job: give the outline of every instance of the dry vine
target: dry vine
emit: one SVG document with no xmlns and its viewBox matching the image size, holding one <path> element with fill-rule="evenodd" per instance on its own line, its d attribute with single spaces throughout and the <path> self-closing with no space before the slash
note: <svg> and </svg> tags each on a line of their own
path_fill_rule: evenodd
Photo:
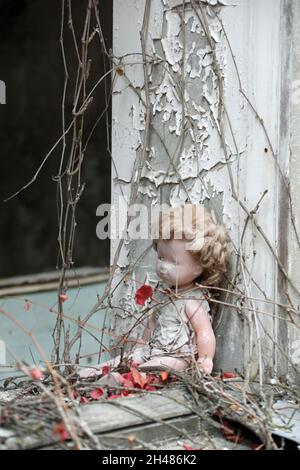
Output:
<svg viewBox="0 0 300 470">
<path fill-rule="evenodd" d="M 191 410 L 202 419 L 221 427 L 212 417 L 218 412 L 251 428 L 268 449 L 277 448 L 270 431 L 268 417 L 274 396 L 270 402 L 270 384 L 265 384 L 261 338 L 262 332 L 280 352 L 295 373 L 299 375 L 299 370 L 291 361 L 289 356 L 266 329 L 261 319 L 265 316 L 288 323 L 298 329 L 300 325 L 298 306 L 293 305 L 288 293 L 286 303 L 271 299 L 257 283 L 245 261 L 244 239 L 247 231 L 254 227 L 272 256 L 286 284 L 299 297 L 300 293 L 287 271 L 284 260 L 280 259 L 277 251 L 258 222 L 257 216 L 267 194 L 267 189 L 252 208 L 247 206 L 240 196 L 239 179 L 235 181 L 231 166 L 232 155 L 228 150 L 225 127 L 229 129 L 239 167 L 241 151 L 236 141 L 233 127 L 224 97 L 224 80 L 218 59 L 215 43 L 211 34 L 206 10 L 207 2 L 200 0 L 184 1 L 176 9 L 181 20 L 182 42 L 183 48 L 180 81 L 172 74 L 166 60 L 156 54 L 148 55 L 149 21 L 151 13 L 151 0 L 146 0 L 141 33 L 141 54 L 137 54 L 136 64 L 143 66 L 144 82 L 143 90 L 136 88 L 126 73 L 126 55 L 118 57 L 107 49 L 101 27 L 101 6 L 97 0 L 87 0 L 82 39 L 79 45 L 72 17 L 72 0 L 62 0 L 62 10 L 60 42 L 64 65 L 65 77 L 62 105 L 62 135 L 45 158 L 31 180 L 20 189 L 13 197 L 29 187 L 37 178 L 45 163 L 57 146 L 62 144 L 62 153 L 57 175 L 57 206 L 59 225 L 58 240 L 59 244 L 58 263 L 60 274 L 58 293 L 58 309 L 52 312 L 57 318 L 53 335 L 55 348 L 51 363 L 43 357 L 52 380 L 47 385 L 50 389 L 38 382 L 40 397 L 38 410 L 33 410 L 29 399 L 29 408 L 22 410 L 22 400 L 6 406 L 8 413 L 8 423 L 12 428 L 13 413 L 30 415 L 41 413 L 46 424 L 44 430 L 48 435 L 54 419 L 62 418 L 77 448 L 82 448 L 82 438 L 86 447 L 101 448 L 102 444 L 78 419 L 70 418 L 65 403 L 69 399 L 76 411 L 70 385 L 81 393 L 88 393 L 94 387 L 92 383 L 78 382 L 71 373 L 74 360 L 71 352 L 75 344 L 79 344 L 76 356 L 77 364 L 81 358 L 80 351 L 82 331 L 87 331 L 99 344 L 100 352 L 90 352 L 101 360 L 101 353 L 105 347 L 103 343 L 104 335 L 110 334 L 114 342 L 113 348 L 123 350 L 126 343 L 138 342 L 134 336 L 136 328 L 147 322 L 153 304 L 140 311 L 123 310 L 132 320 L 131 327 L 120 338 L 104 324 L 102 329 L 89 323 L 96 311 L 110 309 L 116 311 L 121 308 L 113 300 L 113 295 L 125 279 L 137 283 L 132 274 L 136 266 L 141 264 L 150 246 L 129 266 L 123 270 L 121 277 L 114 283 L 119 258 L 126 236 L 121 239 L 114 253 L 109 279 L 102 296 L 84 318 L 76 320 L 70 315 L 66 315 L 63 309 L 63 297 L 67 291 L 66 271 L 74 268 L 73 255 L 74 239 L 76 235 L 76 210 L 85 186 L 82 177 L 82 168 L 85 162 L 85 153 L 92 134 L 102 119 L 109 120 L 109 110 L 116 77 L 121 76 L 143 105 L 145 113 L 142 148 L 135 162 L 135 175 L 130 190 L 130 204 L 137 202 L 144 168 L 149 156 L 149 143 L 151 133 L 155 135 L 166 153 L 169 163 L 163 185 L 172 170 L 177 177 L 178 186 L 182 187 L 189 201 L 192 196 L 178 170 L 178 163 L 189 128 L 193 128 L 194 124 L 185 110 L 185 60 L 186 52 L 184 16 L 187 8 L 192 9 L 203 31 L 212 55 L 212 69 L 217 79 L 219 101 L 217 121 L 217 128 L 225 160 L 215 166 L 227 168 L 232 197 L 245 217 L 244 226 L 239 219 L 238 246 L 232 241 L 236 264 L 224 287 L 212 289 L 211 304 L 219 306 L 219 326 L 222 321 L 224 307 L 230 307 L 232 315 L 239 314 L 246 320 L 249 330 L 249 361 L 238 387 L 235 382 L 223 382 L 219 377 L 203 378 L 197 369 L 184 376 L 177 375 L 176 379 L 187 387 L 192 397 Z M 161 66 L 169 77 L 180 99 L 182 112 L 181 131 L 175 150 L 171 153 L 152 117 L 151 90 L 150 76 L 152 67 Z M 243 88 L 233 49 L 218 11 L 211 9 L 220 24 L 234 64 L 240 92 L 263 130 L 279 178 L 288 200 L 292 227 L 299 247 L 299 238 L 289 185 L 280 166 L 265 124 Z M 93 92 L 103 83 L 106 104 L 89 135 L 85 135 L 85 118 L 93 101 Z M 94 85 L 89 84 L 90 67 L 89 48 L 92 41 L 99 41 L 99 50 L 103 55 L 104 73 Z M 63 45 L 66 23 L 72 34 L 77 58 L 76 84 L 69 84 L 68 53 Z M 299 405 L 299 396 L 293 388 L 277 381 L 277 398 L 285 394 Z M 70 116 L 66 116 L 65 102 L 68 86 L 74 90 L 73 108 Z M 204 178 L 210 170 L 200 170 L 197 177 L 209 195 L 214 197 Z M 259 380 L 252 376 L 252 354 L 257 349 Z M 71 339 L 65 320 L 76 323 L 77 331 Z M 57 368 L 66 366 L 66 379 L 57 373 Z M 261 293 L 263 298 L 258 298 L 252 294 L 253 286 Z M 20 362 L 20 368 L 25 374 L 30 375 L 28 368 Z M 107 134 L 107 148 L 111 156 L 110 138 Z M 127 216 L 124 236 L 132 218 Z M 112 406 L 125 407 L 119 402 L 112 402 Z M 266 309 L 258 307 L 258 303 L 266 305 Z M 3 315 L 13 316 L 1 309 Z M 174 426 L 174 432 L 183 434 Z M 75 427 L 81 430 L 78 437 Z M 117 169 L 112 157 L 112 165 Z M 267 309 L 272 306 L 273 312 Z"/>
</svg>

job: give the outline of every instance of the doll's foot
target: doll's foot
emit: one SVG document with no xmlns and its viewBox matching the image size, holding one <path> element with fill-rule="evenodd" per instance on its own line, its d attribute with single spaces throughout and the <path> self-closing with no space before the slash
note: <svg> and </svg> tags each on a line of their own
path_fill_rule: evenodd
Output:
<svg viewBox="0 0 300 470">
<path fill-rule="evenodd" d="M 121 374 L 117 372 L 112 372 L 100 378 L 97 382 L 100 386 L 107 386 L 112 387 L 122 385 L 121 376 Z"/>
<path fill-rule="evenodd" d="M 98 366 L 93 368 L 87 367 L 83 367 L 77 371 L 77 375 L 78 374 L 80 378 L 96 378 L 100 376 L 100 377 L 97 381 L 98 385 L 103 385 L 113 386 L 122 384 L 121 378 L 121 374 L 117 372 L 111 372 L 109 371 L 103 375 L 103 371 L 104 367 L 108 367 L 107 366 L 101 367 Z"/>
<path fill-rule="evenodd" d="M 96 367 L 87 367 L 83 366 L 81 367 L 79 366 L 77 370 L 77 373 L 80 378 L 94 378 L 98 376 L 102 375 L 102 366 L 101 368 L 94 366 Z"/>
</svg>

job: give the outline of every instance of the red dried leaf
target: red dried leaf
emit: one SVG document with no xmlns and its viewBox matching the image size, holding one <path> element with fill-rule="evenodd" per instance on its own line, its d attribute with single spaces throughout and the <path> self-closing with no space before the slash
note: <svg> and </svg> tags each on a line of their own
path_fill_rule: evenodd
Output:
<svg viewBox="0 0 300 470">
<path fill-rule="evenodd" d="M 102 371 L 102 375 L 104 376 L 109 374 L 110 372 L 110 366 L 106 365 L 107 366 L 103 366 Z"/>
<path fill-rule="evenodd" d="M 80 399 L 80 403 L 89 403 L 90 402 L 88 398 L 84 396 L 81 396 Z"/>
<path fill-rule="evenodd" d="M 53 427 L 52 432 L 54 435 L 57 434 L 59 435 L 60 439 L 62 442 L 66 440 L 69 436 L 68 431 L 67 431 L 64 423 L 62 422 L 57 424 Z"/>
<path fill-rule="evenodd" d="M 42 371 L 41 370 L 37 368 L 34 368 L 29 371 L 29 373 L 30 377 L 35 380 L 39 380 L 42 379 L 43 375 Z"/>
<path fill-rule="evenodd" d="M 131 372 L 128 372 L 120 374 L 120 377 L 121 381 L 126 380 L 133 381 L 132 373 Z"/>
<path fill-rule="evenodd" d="M 122 397 L 126 397 L 135 396 L 135 394 L 130 392 L 127 390 L 123 390 L 121 393 Z"/>
<path fill-rule="evenodd" d="M 91 393 L 90 396 L 95 400 L 99 400 L 104 394 L 104 392 L 102 388 L 96 388 L 98 389 L 94 389 Z"/>
<path fill-rule="evenodd" d="M 157 377 L 153 374 L 147 374 L 146 376 L 147 380 L 147 384 L 157 383 Z"/>
<path fill-rule="evenodd" d="M 71 397 L 74 401 L 75 400 L 77 399 L 79 395 L 77 391 L 76 390 L 72 390 L 71 393 Z"/>
<path fill-rule="evenodd" d="M 148 377 L 148 384 L 161 384 L 161 379 L 160 377 L 153 374 L 149 374 Z"/>
<path fill-rule="evenodd" d="M 184 449 L 190 451 L 196 451 L 194 450 L 199 451 L 204 449 L 202 448 L 194 448 L 187 444 L 183 444 Z"/>
<path fill-rule="evenodd" d="M 110 400 L 111 399 L 122 398 L 123 394 L 122 396 L 122 392 L 121 394 L 113 394 L 106 399 Z"/>
<path fill-rule="evenodd" d="M 143 389 L 144 387 L 147 383 L 147 377 L 145 373 L 140 373 L 136 368 L 132 367 L 131 366 L 131 371 L 134 383 L 134 384 L 139 386 Z"/>
<path fill-rule="evenodd" d="M 224 437 L 235 434 L 235 432 L 234 428 L 232 428 L 226 420 L 221 418 L 221 425 L 220 429 Z"/>
<path fill-rule="evenodd" d="M 145 390 L 150 391 L 155 391 L 158 390 L 154 387 L 150 385 L 146 385 L 144 388 Z"/>
<path fill-rule="evenodd" d="M 183 448 L 186 450 L 190 451 L 197 450 L 191 447 L 191 446 L 187 444 L 183 444 Z"/>
<path fill-rule="evenodd" d="M 61 294 L 60 293 L 59 298 L 62 303 L 66 301 L 67 299 L 68 301 L 68 296 L 65 294 Z"/>
<path fill-rule="evenodd" d="M 146 301 L 148 298 L 152 298 L 154 290 L 150 285 L 143 284 L 136 292 L 135 295 L 135 300 L 136 304 L 140 305 L 144 305 Z"/>
<path fill-rule="evenodd" d="M 120 383 L 125 387 L 128 388 L 142 388 L 146 390 L 152 391 L 156 390 L 155 388 L 150 386 L 150 384 L 154 382 L 158 382 L 157 378 L 152 374 L 140 373 L 136 368 L 132 367 L 131 368 L 131 372 L 121 374 L 119 378 Z"/>
<path fill-rule="evenodd" d="M 165 371 L 161 371 L 160 374 L 161 379 L 163 382 L 168 380 L 169 376 L 169 372 Z"/>
<path fill-rule="evenodd" d="M 244 439 L 241 435 L 236 434 L 232 435 L 224 436 L 226 440 L 227 440 L 236 444 L 239 443 L 243 442 L 244 440 Z"/>
<path fill-rule="evenodd" d="M 29 311 L 30 307 L 30 303 L 28 302 L 26 302 L 24 306 L 24 310 L 27 311 Z"/>
<path fill-rule="evenodd" d="M 232 372 L 224 372 L 221 377 L 223 379 L 227 379 L 234 378 L 238 377 L 238 375 Z"/>
<path fill-rule="evenodd" d="M 222 419 L 221 420 L 221 425 L 220 429 L 225 439 L 231 442 L 238 443 L 242 442 L 245 439 L 239 434 L 237 434 L 235 429 L 229 425 L 229 424 L 226 420 Z"/>
<path fill-rule="evenodd" d="M 134 388 L 134 384 L 132 376 L 132 373 L 124 373 L 119 376 L 119 380 L 122 385 L 127 388 Z"/>
</svg>

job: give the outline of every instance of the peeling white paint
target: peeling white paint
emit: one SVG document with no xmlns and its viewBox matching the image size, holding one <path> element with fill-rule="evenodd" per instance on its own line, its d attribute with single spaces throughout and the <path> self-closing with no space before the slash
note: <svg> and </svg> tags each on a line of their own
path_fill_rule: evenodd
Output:
<svg viewBox="0 0 300 470">
<path fill-rule="evenodd" d="M 246 216 L 233 197 L 228 166 L 239 198 L 252 211 L 265 189 L 269 191 L 256 216 L 259 223 L 275 248 L 277 243 L 273 219 L 277 217 L 276 172 L 273 159 L 262 151 L 267 144 L 263 130 L 240 92 L 236 72 L 224 34 L 215 12 L 222 17 L 241 75 L 242 85 L 266 124 L 276 152 L 278 146 L 277 135 L 280 100 L 279 83 L 280 0 L 237 0 L 235 8 L 222 7 L 226 3 L 215 0 L 202 1 L 209 29 L 215 48 L 216 58 L 221 76 L 224 77 L 224 100 L 235 138 L 231 134 L 228 120 L 225 119 L 226 144 L 230 163 L 226 164 L 224 152 L 220 143 L 219 110 L 219 85 L 212 52 L 199 20 L 188 1 L 174 0 L 152 0 L 147 51 L 161 62 L 151 65 L 149 83 L 152 121 L 150 148 L 142 171 L 138 194 L 142 201 L 149 205 L 165 202 L 173 206 L 186 201 L 202 202 L 216 209 L 217 218 L 225 224 L 231 234 L 233 251 L 237 249 Z M 124 77 L 118 77 L 116 89 L 117 93 L 113 95 L 113 116 L 117 119 L 113 123 L 113 155 L 123 189 L 128 196 L 136 157 L 142 149 L 145 129 L 145 110 L 142 102 L 129 87 Z M 251 223 L 249 223 L 240 249 L 245 251 L 245 280 L 253 297 L 274 299 L 274 259 Z M 115 54 L 119 57 L 124 54 L 141 52 L 139 34 L 145 1 L 124 0 L 115 3 L 114 34 Z M 226 367 L 241 363 L 244 349 L 240 320 L 236 313 L 231 324 L 228 319 L 231 313 L 227 310 L 227 321 L 220 339 L 224 341 L 220 363 Z M 141 65 L 125 66 L 126 73 L 145 101 L 144 72 Z M 145 246 L 127 242 L 122 251 L 119 266 L 124 269 L 133 262 Z M 145 272 L 154 280 L 152 254 L 133 272 L 137 279 L 144 278 Z M 132 300 L 132 286 L 130 282 L 122 287 L 119 299 L 129 307 Z M 274 320 L 270 317 L 259 318 L 268 331 L 273 331 Z M 263 335 L 263 346 L 269 361 L 272 354 L 270 341 Z M 184 29 L 179 12 L 184 2 L 186 8 L 183 14 Z M 125 18 L 130 18 L 133 29 L 129 32 Z M 113 199 L 121 190 L 116 184 L 113 191 Z M 255 279 L 257 288 L 249 280 L 249 271 Z M 260 263 L 253 254 L 255 250 L 260 253 Z M 245 328 L 245 344 L 249 340 Z M 116 328 L 122 330 L 117 321 Z M 113 243 L 112 252 L 117 247 Z"/>
<path fill-rule="evenodd" d="M 135 130 L 139 131 L 143 131 L 145 128 L 145 111 L 142 106 L 138 106 L 132 105 L 130 112 L 132 116 L 132 128 Z"/>
<path fill-rule="evenodd" d="M 183 2 L 182 0 L 163 0 L 163 2 L 166 7 L 171 9 L 177 7 L 182 6 Z M 221 6 L 225 6 L 229 4 L 227 3 L 222 0 L 202 0 L 203 5 L 209 5 L 216 6 L 220 5 Z M 190 0 L 185 0 L 184 2 L 186 6 L 187 5 L 190 3 Z"/>
<path fill-rule="evenodd" d="M 166 15 L 167 28 L 167 32 L 166 37 L 161 39 L 161 41 L 167 62 L 171 65 L 174 72 L 180 72 L 180 61 L 182 60 L 183 52 L 183 48 L 179 38 L 179 34 L 181 29 L 181 20 L 178 14 L 174 12 L 167 12 Z"/>
</svg>

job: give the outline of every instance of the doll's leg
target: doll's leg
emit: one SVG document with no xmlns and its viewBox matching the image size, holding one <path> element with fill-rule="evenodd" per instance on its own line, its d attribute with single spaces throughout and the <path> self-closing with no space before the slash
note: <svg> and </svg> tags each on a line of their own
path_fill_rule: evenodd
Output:
<svg viewBox="0 0 300 470">
<path fill-rule="evenodd" d="M 188 366 L 188 362 L 186 360 L 174 357 L 168 356 L 159 356 L 154 358 L 153 358 L 145 362 L 139 366 L 139 370 L 143 370 L 145 368 L 158 366 L 179 371 L 185 370 Z"/>
<path fill-rule="evenodd" d="M 102 374 L 102 370 L 104 366 L 108 366 L 111 368 L 117 367 L 121 360 L 121 356 L 119 355 L 114 358 L 103 363 L 98 364 L 94 367 L 87 367 L 83 366 L 78 370 L 78 374 L 81 378 L 85 378 L 94 377 Z M 142 346 L 135 349 L 131 352 L 123 355 L 123 359 L 127 359 L 132 360 L 137 363 L 141 364 L 145 362 L 145 356 L 148 352 L 148 346 Z M 118 373 L 114 373 L 115 375 Z"/>
<path fill-rule="evenodd" d="M 118 356 L 108 361 L 98 364 L 93 367 L 80 366 L 79 365 L 78 372 L 79 377 L 84 378 L 88 378 L 97 376 L 102 374 L 102 371 L 103 367 L 108 366 L 112 368 L 118 366 L 120 361 L 120 356 Z"/>
</svg>

